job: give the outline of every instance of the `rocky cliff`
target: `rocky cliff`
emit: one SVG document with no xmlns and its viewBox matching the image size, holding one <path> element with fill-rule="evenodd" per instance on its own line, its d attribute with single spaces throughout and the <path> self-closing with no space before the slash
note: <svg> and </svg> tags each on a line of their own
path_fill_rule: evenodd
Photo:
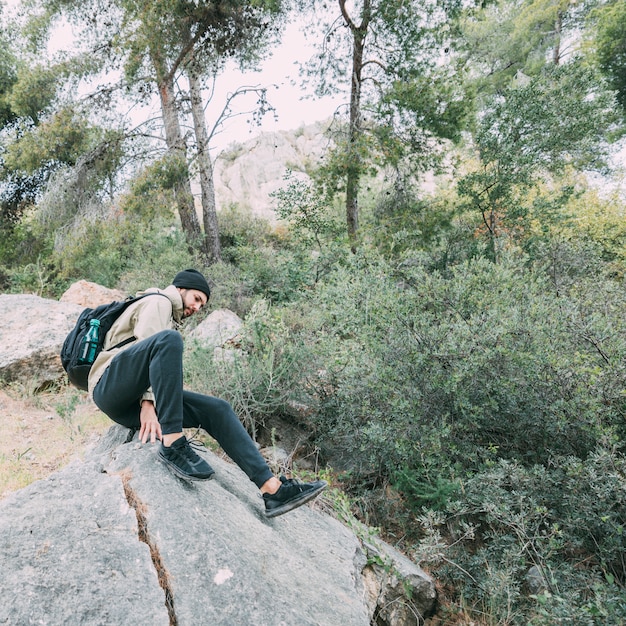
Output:
<svg viewBox="0 0 626 626">
<path fill-rule="evenodd" d="M 216 200 L 219 210 L 234 204 L 270 221 L 274 221 L 273 202 L 270 194 L 285 185 L 284 177 L 288 169 L 299 175 L 318 165 L 329 144 L 329 139 L 324 135 L 331 121 L 326 121 L 305 126 L 296 130 L 262 133 L 256 137 L 242 144 L 235 144 L 220 154 L 216 161 L 214 176 L 215 180 Z"/>
</svg>

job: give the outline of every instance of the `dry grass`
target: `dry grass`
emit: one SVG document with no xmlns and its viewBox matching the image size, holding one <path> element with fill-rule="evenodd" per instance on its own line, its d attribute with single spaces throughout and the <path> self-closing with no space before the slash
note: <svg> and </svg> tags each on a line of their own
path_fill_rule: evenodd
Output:
<svg viewBox="0 0 626 626">
<path fill-rule="evenodd" d="M 87 443 L 109 428 L 111 421 L 100 412 L 85 394 L 68 387 L 45 393 L 33 394 L 13 385 L 0 391 L 0 498 L 48 475 L 66 465 L 75 458 L 79 458 L 84 451 Z"/>
</svg>

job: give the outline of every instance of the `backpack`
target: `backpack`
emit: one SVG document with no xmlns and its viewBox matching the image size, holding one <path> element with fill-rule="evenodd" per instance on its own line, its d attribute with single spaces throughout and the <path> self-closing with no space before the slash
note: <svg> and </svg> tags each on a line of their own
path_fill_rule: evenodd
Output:
<svg viewBox="0 0 626 626">
<path fill-rule="evenodd" d="M 80 362 L 79 359 L 83 340 L 90 327 L 91 319 L 97 319 L 100 323 L 98 344 L 94 359 L 102 350 L 106 335 L 113 324 L 128 306 L 149 295 L 161 295 L 168 297 L 164 294 L 144 294 L 134 297 L 130 297 L 122 301 L 116 301 L 106 304 L 100 305 L 95 308 L 87 308 L 81 312 L 74 327 L 65 339 L 60 354 L 63 367 L 71 384 L 84 391 L 88 391 L 88 378 L 93 362 L 89 363 Z M 137 339 L 133 335 L 110 349 L 121 347 Z"/>
</svg>

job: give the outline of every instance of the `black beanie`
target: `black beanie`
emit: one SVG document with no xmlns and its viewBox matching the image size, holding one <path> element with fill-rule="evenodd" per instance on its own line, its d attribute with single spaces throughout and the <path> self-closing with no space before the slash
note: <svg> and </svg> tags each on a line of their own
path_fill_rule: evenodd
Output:
<svg viewBox="0 0 626 626">
<path fill-rule="evenodd" d="M 204 293 L 207 297 L 207 300 L 210 296 L 210 289 L 208 283 L 203 275 L 198 271 L 194 269 L 186 269 L 186 270 L 179 272 L 175 277 L 172 283 L 176 287 L 188 289 L 195 289 Z"/>
</svg>

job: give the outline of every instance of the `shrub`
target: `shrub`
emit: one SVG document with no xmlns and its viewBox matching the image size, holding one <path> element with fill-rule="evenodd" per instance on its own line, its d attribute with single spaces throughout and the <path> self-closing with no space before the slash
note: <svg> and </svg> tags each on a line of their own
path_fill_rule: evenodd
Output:
<svg viewBox="0 0 626 626">
<path fill-rule="evenodd" d="M 502 461 L 464 482 L 462 496 L 449 505 L 446 514 L 421 516 L 426 538 L 415 548 L 416 558 L 436 569 L 436 575 L 442 582 L 463 590 L 463 601 L 477 612 L 488 614 L 493 623 L 566 624 L 620 624 L 626 614 L 624 585 L 626 548 L 622 524 L 626 516 L 626 459 L 618 448 L 599 445 L 584 464 L 574 457 L 553 458 L 548 467 L 536 465 L 525 468 L 516 462 Z M 529 569 L 534 566 L 539 579 L 529 587 Z"/>
<path fill-rule="evenodd" d="M 191 345 L 185 353 L 185 364 L 186 382 L 195 390 L 224 398 L 230 402 L 252 436 L 256 439 L 260 428 L 266 425 L 268 418 L 288 412 L 287 405 L 292 401 L 302 401 L 305 393 L 301 383 L 307 370 L 307 352 L 299 343 L 290 340 L 289 332 L 278 312 L 273 311 L 266 301 L 257 300 L 249 312 L 237 340 L 236 349 L 228 351 L 226 356 L 215 360 L 212 350 L 206 350 L 196 343 Z"/>
</svg>

